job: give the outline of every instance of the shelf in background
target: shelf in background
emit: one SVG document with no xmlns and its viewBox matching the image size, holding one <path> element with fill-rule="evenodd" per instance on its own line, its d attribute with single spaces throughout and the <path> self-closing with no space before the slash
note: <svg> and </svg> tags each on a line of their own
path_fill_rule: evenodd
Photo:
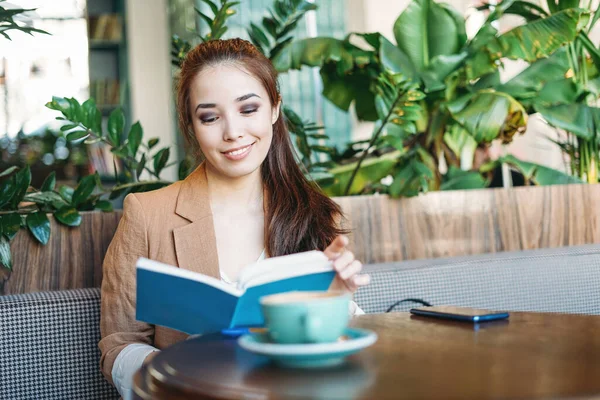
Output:
<svg viewBox="0 0 600 400">
<path fill-rule="evenodd" d="M 89 42 L 89 48 L 92 50 L 118 50 L 123 45 L 122 41 L 112 40 L 104 40 L 90 39 Z"/>
</svg>

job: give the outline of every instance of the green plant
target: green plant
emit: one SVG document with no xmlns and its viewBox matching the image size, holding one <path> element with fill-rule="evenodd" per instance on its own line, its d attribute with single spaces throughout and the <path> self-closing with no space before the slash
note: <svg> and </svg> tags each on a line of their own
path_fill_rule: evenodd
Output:
<svg viewBox="0 0 600 400">
<path fill-rule="evenodd" d="M 575 31 L 574 39 L 548 57 L 537 60 L 510 81 L 500 85 L 495 85 L 497 89 L 509 94 L 522 103 L 529 113 L 538 112 L 550 126 L 567 131 L 567 139 L 555 141 L 568 154 L 570 174 L 590 183 L 598 183 L 600 119 L 600 111 L 596 106 L 600 93 L 600 78 L 598 72 L 600 68 L 600 53 L 588 36 L 600 16 L 597 10 L 588 10 L 592 3 L 576 0 L 547 0 L 548 11 L 527 2 L 511 2 L 503 9 L 503 13 L 518 15 L 533 23 L 576 13 L 576 10 L 591 11 L 591 20 L 581 20 Z"/>
<path fill-rule="evenodd" d="M 23 9 L 19 8 L 13 9 L 6 9 L 0 4 L 0 34 L 6 38 L 6 39 L 11 40 L 10 36 L 6 33 L 11 30 L 19 31 L 27 33 L 31 35 L 34 33 L 48 34 L 48 32 L 38 29 L 31 27 L 19 25 L 15 20 L 15 17 L 23 13 L 35 11 L 37 9 Z M 0 3 L 7 1 L 5 0 L 0 0 Z"/>
<path fill-rule="evenodd" d="M 130 193 L 157 189 L 173 182 L 159 179 L 163 169 L 172 165 L 169 161 L 171 150 L 167 147 L 159 148 L 159 138 L 151 138 L 147 142 L 143 142 L 143 131 L 139 122 L 134 123 L 126 134 L 124 130 L 125 124 L 123 112 L 119 107 L 109 115 L 106 131 L 101 128 L 101 114 L 92 98 L 81 104 L 75 99 L 54 97 L 52 101 L 46 104 L 48 108 L 59 111 L 62 115 L 56 118 L 65 122 L 61 129 L 66 135 L 67 141 L 90 144 L 101 142 L 110 147 L 116 163 L 124 166 L 121 174 L 115 174 L 116 185 L 108 188 L 104 187 L 97 173 L 83 177 L 75 188 L 62 185 L 57 188 L 55 173 L 49 175 L 39 189 L 31 187 L 31 174 L 29 165 L 21 168 L 13 166 L 0 173 L 0 263 L 10 270 L 12 266 L 10 250 L 10 242 L 21 227 L 28 229 L 38 242 L 46 245 L 50 236 L 50 223 L 46 214 L 52 214 L 59 223 L 69 226 L 79 226 L 81 222 L 80 212 L 93 210 L 112 211 L 112 205 L 110 201 Z M 186 159 L 179 164 L 179 178 L 182 179 L 189 174 L 192 164 Z M 143 173 L 147 174 L 148 178 L 142 180 Z"/>
<path fill-rule="evenodd" d="M 515 134 L 524 132 L 530 108 L 522 97 L 507 89 L 511 83 L 500 85 L 499 72 L 502 58 L 515 59 L 541 63 L 564 51 L 565 47 L 575 47 L 585 36 L 585 26 L 589 28 L 590 10 L 568 7 L 568 1 L 562 1 L 553 14 L 541 14 L 537 5 L 523 1 L 505 0 L 495 7 L 477 34 L 470 41 L 466 36 L 464 18 L 449 5 L 429 0 L 413 0 L 396 21 L 394 27 L 395 45 L 378 33 L 351 34 L 343 40 L 321 37 L 295 41 L 278 54 L 273 61 L 279 71 L 285 71 L 306 66 L 319 67 L 324 86 L 323 95 L 341 109 L 348 110 L 352 103 L 360 120 L 377 121 L 372 140 L 356 152 L 350 151 L 341 159 L 332 159 L 339 165 L 330 170 L 335 175 L 334 183 L 328 190 L 331 195 L 383 192 L 396 196 L 411 196 L 427 190 L 486 187 L 490 163 L 482 169 L 462 168 L 472 163 L 475 149 L 497 139 L 508 144 Z M 382 91 L 380 76 L 385 73 L 401 74 L 407 81 L 415 84 L 424 95 L 423 99 L 410 104 L 401 104 L 393 114 L 402 119 L 415 122 L 401 126 L 390 125 L 377 110 L 377 93 Z M 500 35 L 493 24 L 506 13 L 528 12 L 528 22 Z M 370 171 L 362 185 L 336 185 L 352 167 L 356 170 L 352 175 L 361 176 L 359 171 L 366 164 Z M 385 138 L 389 149 L 397 149 L 399 153 L 394 163 L 380 155 L 386 151 L 371 152 L 378 142 L 377 137 Z M 539 184 L 551 184 L 565 176 L 559 173 L 535 175 L 541 168 L 534 169 L 530 181 Z M 389 175 L 394 179 L 390 185 L 380 185 L 379 178 Z M 509 157 L 501 160 L 517 167 L 526 165 Z M 593 54 L 598 51 L 583 40 L 580 44 Z M 447 173 L 443 174 L 440 165 L 441 158 L 448 167 Z M 540 88 L 528 95 L 535 97 L 542 94 Z M 363 39 L 364 45 L 354 45 L 356 38 Z M 362 143 L 350 143 L 353 149 Z M 376 158 L 367 164 L 368 158 Z M 576 177 L 567 181 L 579 181 Z"/>
</svg>

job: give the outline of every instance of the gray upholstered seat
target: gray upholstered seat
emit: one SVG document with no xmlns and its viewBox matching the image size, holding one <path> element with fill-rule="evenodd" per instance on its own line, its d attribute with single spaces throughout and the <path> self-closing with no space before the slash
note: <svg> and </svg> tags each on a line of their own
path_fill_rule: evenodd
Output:
<svg viewBox="0 0 600 400">
<path fill-rule="evenodd" d="M 498 253 L 483 255 L 398 262 L 365 266 L 365 270 L 372 275 L 372 284 L 358 291 L 354 299 L 367 314 L 384 312 L 397 301 L 408 298 L 418 298 L 435 305 L 447 304 L 500 310 L 600 314 L 600 245 L 586 245 L 560 248 Z M 420 304 L 404 303 L 393 309 L 397 311 L 405 311 Z"/>
<path fill-rule="evenodd" d="M 98 346 L 100 335 L 99 327 L 100 311 L 100 289 L 80 289 L 72 290 L 15 295 L 0 296 L 0 399 L 14 400 L 53 399 L 119 399 L 118 393 L 102 376 L 99 367 L 100 352 Z"/>
</svg>

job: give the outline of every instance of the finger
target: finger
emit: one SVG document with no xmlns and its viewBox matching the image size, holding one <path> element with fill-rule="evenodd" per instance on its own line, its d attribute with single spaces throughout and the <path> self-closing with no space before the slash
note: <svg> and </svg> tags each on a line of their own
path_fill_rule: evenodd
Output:
<svg viewBox="0 0 600 400">
<path fill-rule="evenodd" d="M 352 278 L 353 284 L 357 287 L 365 286 L 369 284 L 371 280 L 370 275 L 366 274 L 359 274 L 361 275 L 356 275 Z"/>
<path fill-rule="evenodd" d="M 339 272 L 338 273 L 344 270 L 353 262 L 355 258 L 353 253 L 349 251 L 345 250 L 339 257 L 334 260 L 333 265 L 334 269 Z"/>
<path fill-rule="evenodd" d="M 331 260 L 337 258 L 344 251 L 345 247 L 348 243 L 348 239 L 345 235 L 340 235 L 335 238 L 332 242 L 324 251 L 325 255 Z"/>
<path fill-rule="evenodd" d="M 361 262 L 357 260 L 353 260 L 347 267 L 341 271 L 339 273 L 341 279 L 346 280 L 351 277 L 358 274 L 362 269 L 363 266 Z"/>
</svg>

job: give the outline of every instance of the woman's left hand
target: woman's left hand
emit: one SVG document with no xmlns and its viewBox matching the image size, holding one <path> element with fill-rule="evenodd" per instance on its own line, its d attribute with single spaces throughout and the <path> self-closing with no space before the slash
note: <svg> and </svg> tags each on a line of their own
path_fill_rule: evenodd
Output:
<svg viewBox="0 0 600 400">
<path fill-rule="evenodd" d="M 345 290 L 354 293 L 359 287 L 368 285 L 371 277 L 367 274 L 360 274 L 362 267 L 362 263 L 354 258 L 354 254 L 350 251 L 346 249 L 349 241 L 346 236 L 337 236 L 332 242 L 323 252 L 329 259 L 333 261 L 333 265 L 336 272 L 336 277 L 329 290 Z"/>
</svg>

